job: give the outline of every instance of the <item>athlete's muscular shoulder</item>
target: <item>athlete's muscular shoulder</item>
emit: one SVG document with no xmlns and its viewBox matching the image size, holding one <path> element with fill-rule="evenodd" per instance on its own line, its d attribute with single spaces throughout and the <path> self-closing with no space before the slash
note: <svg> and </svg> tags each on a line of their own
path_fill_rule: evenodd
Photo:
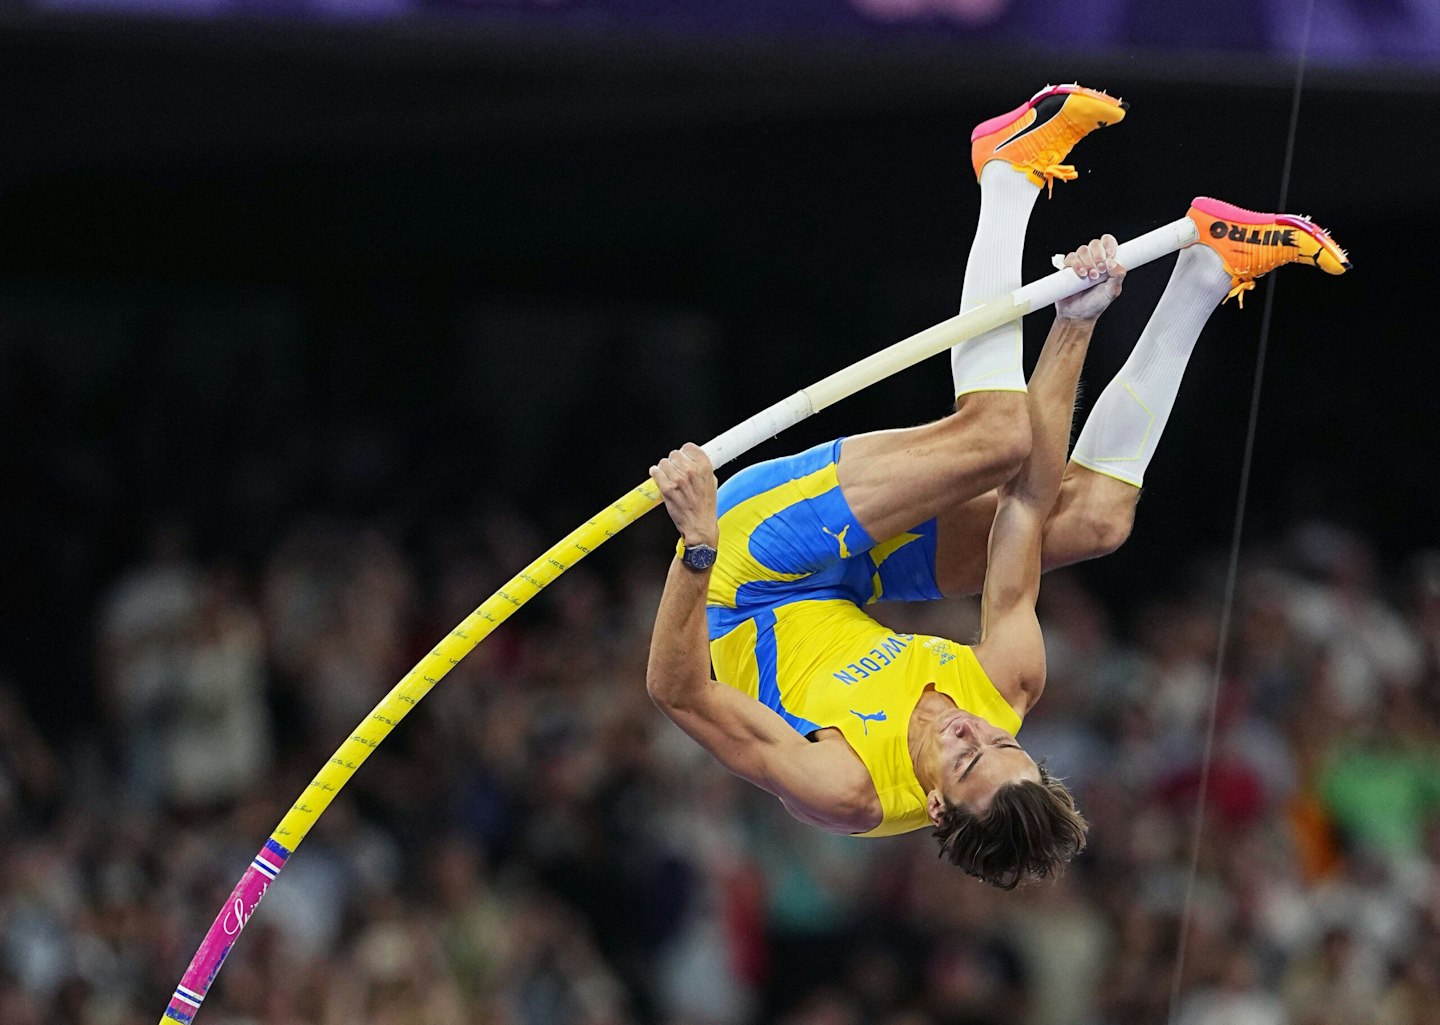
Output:
<svg viewBox="0 0 1440 1025">
<path fill-rule="evenodd" d="M 879 825 L 883 817 L 883 810 L 874 784 L 863 762 L 835 728 L 821 730 L 803 752 L 802 775 L 813 774 L 825 784 L 818 792 L 825 794 L 824 805 L 816 806 L 805 801 L 802 794 L 777 794 L 787 811 L 798 820 L 833 833 L 848 835 L 867 832 Z"/>
</svg>

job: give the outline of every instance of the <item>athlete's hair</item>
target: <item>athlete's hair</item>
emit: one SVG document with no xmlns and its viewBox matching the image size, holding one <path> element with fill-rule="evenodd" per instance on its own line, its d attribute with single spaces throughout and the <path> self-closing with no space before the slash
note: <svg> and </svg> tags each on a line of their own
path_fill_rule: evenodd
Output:
<svg viewBox="0 0 1440 1025">
<path fill-rule="evenodd" d="M 1060 873 L 1064 864 L 1084 848 L 1088 825 L 1077 809 L 1069 790 L 1041 764 L 1039 782 L 1027 781 L 1005 784 L 997 790 L 987 812 L 980 815 L 947 801 L 934 835 L 940 843 L 940 854 L 970 875 L 1009 891 L 1021 883 Z"/>
</svg>

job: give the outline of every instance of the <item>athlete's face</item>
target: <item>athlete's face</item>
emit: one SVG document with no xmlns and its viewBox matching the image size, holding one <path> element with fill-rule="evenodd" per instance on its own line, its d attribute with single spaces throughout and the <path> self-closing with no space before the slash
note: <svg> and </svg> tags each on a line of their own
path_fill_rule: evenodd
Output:
<svg viewBox="0 0 1440 1025">
<path fill-rule="evenodd" d="M 975 814 L 984 814 L 998 789 L 1006 784 L 1028 780 L 1038 782 L 1040 778 L 1039 768 L 1031 757 L 1021 748 L 1013 735 L 964 710 L 958 709 L 939 718 L 933 726 L 938 732 L 936 747 L 941 765 L 939 777 L 943 781 L 937 793 L 932 792 L 930 804 L 931 819 L 936 821 L 945 801 L 963 806 Z"/>
</svg>

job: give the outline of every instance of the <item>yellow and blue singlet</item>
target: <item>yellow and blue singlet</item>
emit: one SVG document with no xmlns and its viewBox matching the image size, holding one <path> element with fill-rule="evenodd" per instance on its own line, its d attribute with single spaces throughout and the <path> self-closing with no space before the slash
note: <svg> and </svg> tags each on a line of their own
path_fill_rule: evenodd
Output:
<svg viewBox="0 0 1440 1025">
<path fill-rule="evenodd" d="M 880 825 L 862 836 L 886 836 L 928 826 L 924 793 L 915 777 L 906 741 L 910 715 L 926 687 L 932 684 L 963 708 L 1013 733 L 1021 720 L 990 682 L 969 647 L 942 638 L 891 632 L 860 608 L 881 600 L 932 600 L 942 597 L 935 582 L 936 523 L 933 519 L 878 545 L 857 521 L 838 485 L 837 470 L 842 438 L 791 456 L 754 465 L 732 476 L 719 490 L 719 554 L 708 589 L 707 616 L 712 659 L 719 680 L 763 702 L 805 737 L 824 727 L 836 727 L 868 768 L 885 813 Z"/>
</svg>

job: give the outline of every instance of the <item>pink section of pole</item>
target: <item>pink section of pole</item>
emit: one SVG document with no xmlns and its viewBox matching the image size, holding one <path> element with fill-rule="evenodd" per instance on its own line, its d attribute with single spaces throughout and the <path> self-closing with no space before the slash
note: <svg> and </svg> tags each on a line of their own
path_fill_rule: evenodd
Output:
<svg viewBox="0 0 1440 1025">
<path fill-rule="evenodd" d="M 165 1012 L 164 1018 L 187 1025 L 192 1022 L 236 940 L 288 858 L 289 852 L 272 838 L 260 851 L 242 876 L 212 924 L 175 991 Z"/>
</svg>

